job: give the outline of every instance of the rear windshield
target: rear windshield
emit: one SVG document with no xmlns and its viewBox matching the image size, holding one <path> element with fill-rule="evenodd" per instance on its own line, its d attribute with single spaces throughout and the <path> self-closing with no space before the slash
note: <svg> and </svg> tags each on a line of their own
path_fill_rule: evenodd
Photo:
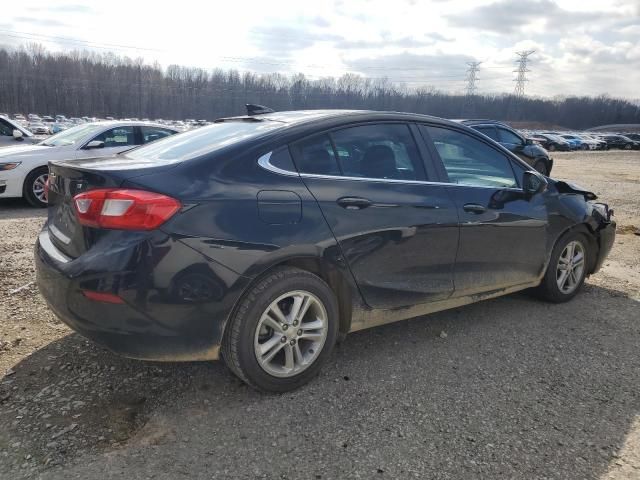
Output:
<svg viewBox="0 0 640 480">
<path fill-rule="evenodd" d="M 253 122 L 235 121 L 214 124 L 165 138 L 127 152 L 126 156 L 135 159 L 161 163 L 172 163 L 192 159 L 215 151 L 236 143 L 249 139 L 254 138 L 282 127 L 283 123 L 268 121 Z"/>
</svg>

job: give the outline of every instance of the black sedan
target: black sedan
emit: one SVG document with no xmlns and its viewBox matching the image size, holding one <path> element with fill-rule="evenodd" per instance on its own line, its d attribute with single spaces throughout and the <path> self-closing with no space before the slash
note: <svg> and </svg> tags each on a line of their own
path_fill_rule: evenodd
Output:
<svg viewBox="0 0 640 480">
<path fill-rule="evenodd" d="M 607 144 L 607 148 L 615 148 L 629 150 L 636 149 L 640 149 L 640 142 L 631 139 L 623 135 L 605 135 L 601 137 Z"/>
<path fill-rule="evenodd" d="M 563 138 L 557 135 L 549 134 L 539 134 L 532 135 L 530 138 L 535 141 L 542 145 L 546 150 L 551 151 L 570 151 L 571 147 L 570 143 Z"/>
<path fill-rule="evenodd" d="M 69 327 L 121 354 L 135 358 L 172 361 L 224 359 L 233 372 L 250 385 L 265 391 L 286 391 L 308 382 L 327 360 L 337 339 L 350 332 L 528 289 L 550 302 L 565 302 L 576 295 L 586 277 L 598 270 L 613 244 L 615 227 L 608 206 L 594 202 L 596 195 L 570 184 L 545 178 L 506 149 L 465 125 L 423 115 L 353 111 L 303 111 L 259 114 L 218 120 L 212 125 L 173 136 L 111 158 L 50 163 L 48 219 L 35 246 L 38 286 L 51 308 Z"/>
</svg>

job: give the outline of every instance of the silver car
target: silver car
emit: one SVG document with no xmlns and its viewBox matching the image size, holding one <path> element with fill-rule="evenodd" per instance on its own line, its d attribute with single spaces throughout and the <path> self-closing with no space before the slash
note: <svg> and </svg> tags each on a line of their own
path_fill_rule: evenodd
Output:
<svg viewBox="0 0 640 480">
<path fill-rule="evenodd" d="M 27 145 L 13 140 L 13 146 L 0 149 L 0 198 L 15 197 L 24 197 L 32 206 L 42 207 L 46 206 L 46 182 L 48 178 L 48 161 L 102 157 L 111 156 L 139 145 L 145 144 L 178 133 L 176 129 L 149 122 L 132 122 L 114 121 L 81 124 L 52 136 L 36 144 Z"/>
</svg>

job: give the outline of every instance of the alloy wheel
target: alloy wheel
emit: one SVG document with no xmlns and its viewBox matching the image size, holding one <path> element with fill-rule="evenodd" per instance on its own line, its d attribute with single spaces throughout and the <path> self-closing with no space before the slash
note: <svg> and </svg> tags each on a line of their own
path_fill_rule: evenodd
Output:
<svg viewBox="0 0 640 480">
<path fill-rule="evenodd" d="M 32 185 L 32 191 L 34 195 L 39 201 L 43 203 L 47 203 L 46 183 L 48 179 L 48 173 L 44 173 L 35 179 Z"/>
<path fill-rule="evenodd" d="M 585 250 L 581 242 L 575 240 L 568 243 L 563 250 L 559 258 L 556 273 L 556 279 L 558 287 L 563 294 L 571 294 L 578 286 L 581 280 L 585 266 Z"/>
<path fill-rule="evenodd" d="M 329 321 L 326 309 L 320 299 L 308 291 L 298 290 L 283 294 L 271 303 L 262 314 L 256 328 L 254 339 L 254 352 L 259 365 L 267 373 L 276 377 L 291 377 L 302 372 L 312 365 L 321 352 L 327 337 Z"/>
</svg>

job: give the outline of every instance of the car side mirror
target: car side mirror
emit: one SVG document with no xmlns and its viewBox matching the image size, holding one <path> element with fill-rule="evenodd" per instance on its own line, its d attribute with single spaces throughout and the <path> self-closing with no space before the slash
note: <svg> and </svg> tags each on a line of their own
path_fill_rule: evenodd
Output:
<svg viewBox="0 0 640 480">
<path fill-rule="evenodd" d="M 530 196 L 540 193 L 546 190 L 548 183 L 546 179 L 542 175 L 537 172 L 531 171 L 525 171 L 523 175 L 523 181 L 522 183 L 524 192 Z"/>
<path fill-rule="evenodd" d="M 12 133 L 13 138 L 17 140 L 21 140 L 23 139 L 23 135 L 22 131 L 18 130 L 19 129 L 14 129 Z"/>
<path fill-rule="evenodd" d="M 88 149 L 93 149 L 104 148 L 105 145 L 103 141 L 95 140 L 91 141 L 83 148 Z"/>
</svg>

